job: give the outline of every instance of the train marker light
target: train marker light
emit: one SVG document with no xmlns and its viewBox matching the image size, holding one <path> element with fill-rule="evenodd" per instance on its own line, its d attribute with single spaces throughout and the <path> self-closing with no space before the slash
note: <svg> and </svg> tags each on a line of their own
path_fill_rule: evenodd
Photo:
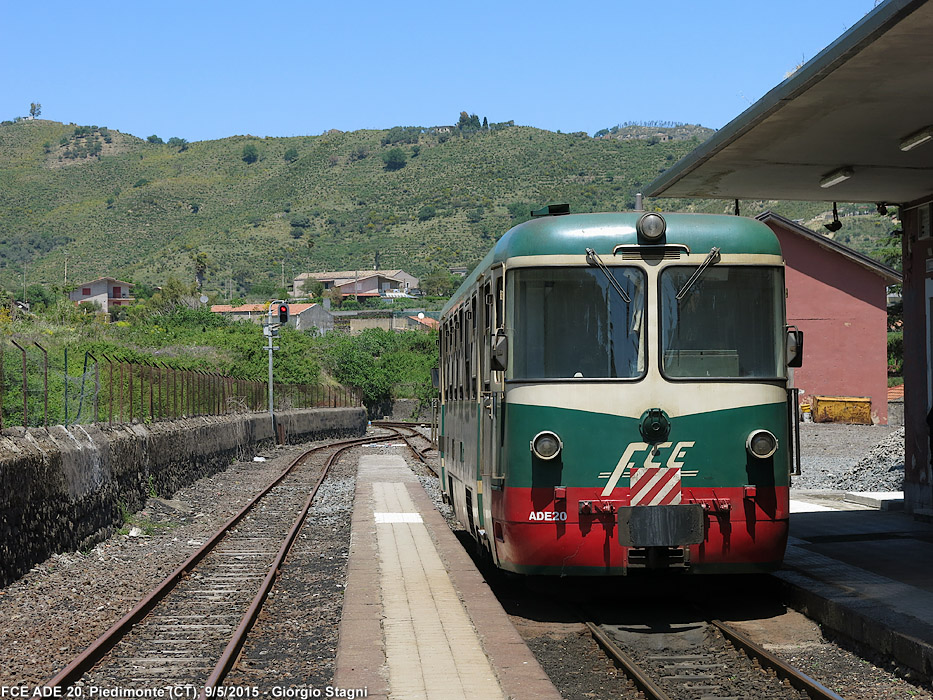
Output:
<svg viewBox="0 0 933 700">
<path fill-rule="evenodd" d="M 751 432 L 746 441 L 746 447 L 749 453 L 753 456 L 760 459 L 766 459 L 774 455 L 778 446 L 777 438 L 770 432 L 762 429 Z"/>
<path fill-rule="evenodd" d="M 636 228 L 638 235 L 650 242 L 657 242 L 666 234 L 666 221 L 659 213 L 646 213 L 641 216 L 636 224 Z"/>
<path fill-rule="evenodd" d="M 289 308 L 288 304 L 282 303 L 277 306 L 277 308 L 279 323 L 284 324 L 288 322 L 289 318 Z"/>
<path fill-rule="evenodd" d="M 557 434 L 550 431 L 542 431 L 535 436 L 530 443 L 530 447 L 533 454 L 543 460 L 550 460 L 555 458 L 560 452 L 562 448 L 562 442 Z"/>
</svg>

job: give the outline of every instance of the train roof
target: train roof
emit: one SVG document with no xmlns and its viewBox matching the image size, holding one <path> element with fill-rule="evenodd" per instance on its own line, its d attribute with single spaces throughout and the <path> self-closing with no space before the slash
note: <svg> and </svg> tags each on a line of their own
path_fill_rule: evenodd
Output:
<svg viewBox="0 0 933 700">
<path fill-rule="evenodd" d="M 637 245 L 636 222 L 646 212 L 624 212 L 620 213 L 592 213 L 537 217 L 518 225 L 507 231 L 464 281 L 444 308 L 443 314 L 457 302 L 463 290 L 471 287 L 480 275 L 494 265 L 515 257 L 553 255 L 585 255 L 585 248 L 591 248 L 608 263 L 612 258 L 613 248 L 619 244 Z M 782 255 L 778 239 L 768 226 L 754 219 L 728 215 L 662 213 L 667 223 L 666 244 L 686 244 L 693 253 L 708 253 L 712 247 L 718 247 L 722 255 L 735 254 L 747 254 Z"/>
</svg>

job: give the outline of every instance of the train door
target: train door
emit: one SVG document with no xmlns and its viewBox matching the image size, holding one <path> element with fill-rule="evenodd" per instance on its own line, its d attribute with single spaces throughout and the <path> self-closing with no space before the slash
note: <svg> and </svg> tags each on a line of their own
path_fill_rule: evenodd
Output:
<svg viewBox="0 0 933 700">
<path fill-rule="evenodd" d="M 479 409 L 481 482 L 483 487 L 483 519 L 487 527 L 492 523 L 493 501 L 501 495 L 503 480 L 500 461 L 501 443 L 501 417 L 504 392 L 503 373 L 492 370 L 490 361 L 493 347 L 498 329 L 503 328 L 504 266 L 499 264 L 483 281 L 480 309 L 479 330 L 483 341 L 479 343 L 480 357 L 480 404 Z M 491 549 L 493 544 L 491 536 L 487 541 Z"/>
</svg>

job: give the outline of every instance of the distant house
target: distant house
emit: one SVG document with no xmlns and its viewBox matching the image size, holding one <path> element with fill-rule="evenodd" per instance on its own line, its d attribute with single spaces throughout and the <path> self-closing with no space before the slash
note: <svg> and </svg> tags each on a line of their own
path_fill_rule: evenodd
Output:
<svg viewBox="0 0 933 700">
<path fill-rule="evenodd" d="M 290 303 L 289 308 L 289 325 L 300 331 L 308 331 L 315 328 L 322 335 L 334 329 L 334 319 L 332 314 L 319 304 L 298 304 Z M 268 317 L 268 304 L 246 304 L 241 306 L 221 305 L 211 305 L 211 312 L 223 314 L 235 320 L 245 320 L 263 325 Z"/>
<path fill-rule="evenodd" d="M 869 397 L 873 422 L 887 424 L 887 286 L 901 282 L 901 276 L 897 271 L 830 238 L 772 212 L 766 212 L 756 217 L 771 228 L 779 239 L 786 266 L 785 271 L 787 322 L 805 332 L 803 366 L 794 370 L 794 385 L 801 390 L 801 400 L 805 402 L 814 395 L 836 397 Z"/>
<path fill-rule="evenodd" d="M 109 312 L 114 307 L 131 305 L 136 300 L 130 294 L 133 284 L 108 277 L 103 277 L 92 281 L 81 284 L 69 293 L 69 299 L 78 304 L 96 302 L 103 311 Z"/>
<path fill-rule="evenodd" d="M 403 270 L 356 270 L 350 271 L 303 273 L 294 278 L 293 296 L 298 297 L 305 296 L 309 293 L 305 286 L 308 281 L 317 281 L 323 284 L 325 290 L 337 289 L 343 297 L 374 297 L 386 296 L 389 292 L 398 293 L 406 293 L 411 289 L 418 288 L 418 279 Z"/>
</svg>

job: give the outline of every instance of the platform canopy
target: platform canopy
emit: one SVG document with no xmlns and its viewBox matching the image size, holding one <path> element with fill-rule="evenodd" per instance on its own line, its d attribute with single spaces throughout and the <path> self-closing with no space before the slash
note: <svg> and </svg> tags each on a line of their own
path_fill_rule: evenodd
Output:
<svg viewBox="0 0 933 700">
<path fill-rule="evenodd" d="M 722 129 L 647 186 L 647 196 L 903 203 L 915 201 L 933 193 L 933 137 L 907 150 L 911 143 L 922 139 L 924 130 L 933 130 L 933 0 L 885 0 L 837 40 Z"/>
</svg>

